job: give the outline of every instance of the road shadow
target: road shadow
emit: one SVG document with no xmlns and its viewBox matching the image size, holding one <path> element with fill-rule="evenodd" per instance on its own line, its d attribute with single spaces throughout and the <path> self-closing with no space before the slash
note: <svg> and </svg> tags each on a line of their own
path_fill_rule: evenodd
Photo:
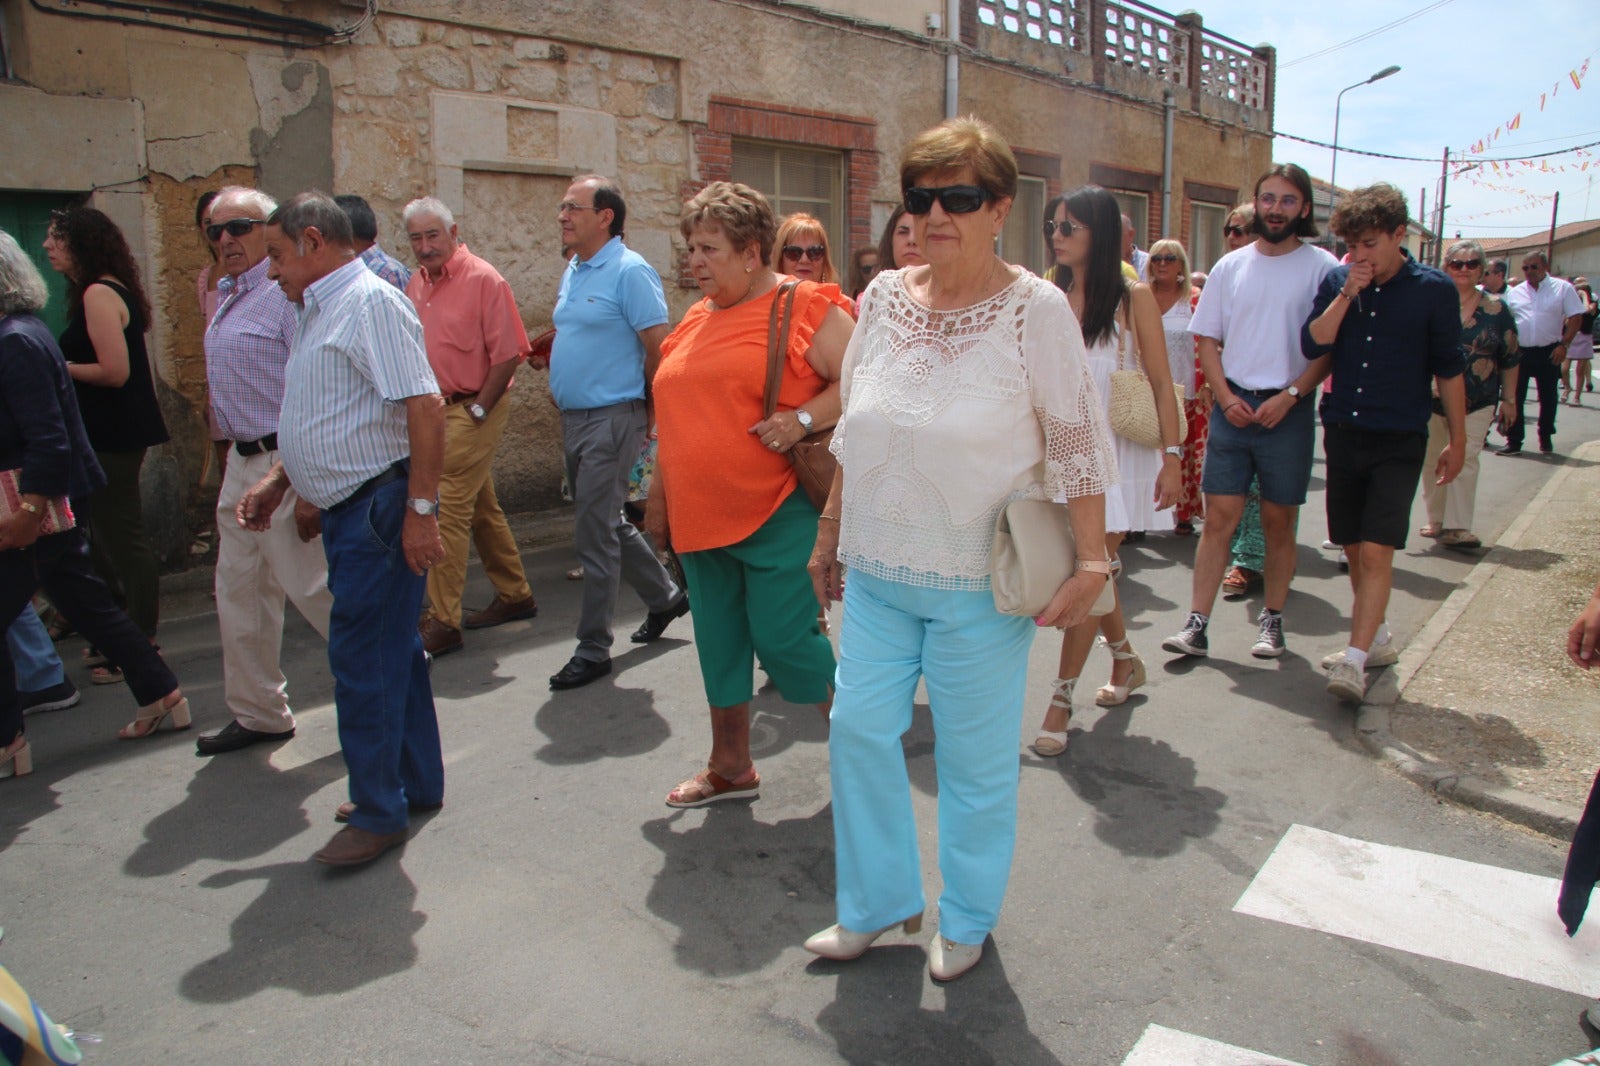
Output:
<svg viewBox="0 0 1600 1066">
<path fill-rule="evenodd" d="M 1391 729 L 1395 736 L 1431 759 L 1499 785 L 1514 785 L 1502 767 L 1537 769 L 1549 765 L 1543 746 L 1525 733 L 1510 718 L 1488 712 L 1471 714 L 1444 707 L 1402 700 L 1391 708 Z"/>
<path fill-rule="evenodd" d="M 534 716 L 534 726 L 548 741 L 533 754 L 540 762 L 555 766 L 578 765 L 610 758 L 628 758 L 654 751 L 672 734 L 671 726 L 656 709 L 653 690 L 611 685 L 600 699 L 585 699 L 570 692 L 550 692 Z"/>
<path fill-rule="evenodd" d="M 190 779 L 184 800 L 156 816 L 145 826 L 144 839 L 124 863 L 124 872 L 135 877 L 159 877 L 178 871 L 201 859 L 238 863 L 265 854 L 310 827 L 304 805 L 305 799 L 346 775 L 342 754 L 337 751 L 284 771 L 268 762 L 271 752 L 260 746 L 205 759 Z"/>
<path fill-rule="evenodd" d="M 1011 986 L 999 950 L 992 939 L 987 941 L 983 958 L 971 972 L 942 987 L 944 1010 L 928 1009 L 921 1005 L 931 980 L 926 971 L 926 953 L 919 944 L 898 943 L 870 950 L 861 959 L 840 963 L 817 959 L 806 971 L 821 976 L 837 974 L 836 996 L 817 1016 L 817 1026 L 834 1041 L 840 1059 L 851 1064 L 910 1063 L 938 1063 L 942 1066 L 991 1066 L 1047 1066 L 1061 1062 L 1033 1035 L 1021 1001 Z"/>
<path fill-rule="evenodd" d="M 419 954 L 414 938 L 428 918 L 414 908 L 418 891 L 400 864 L 401 853 L 392 853 L 367 866 L 349 870 L 333 870 L 308 861 L 222 871 L 199 882 L 202 888 L 223 889 L 250 882 L 262 882 L 260 894 L 233 920 L 229 950 L 195 965 L 179 981 L 179 991 L 187 1000 L 204 1003 L 235 1003 L 270 988 L 282 988 L 310 997 L 344 993 L 413 967 Z"/>
<path fill-rule="evenodd" d="M 806 817 L 767 823 L 758 821 L 749 801 L 731 801 L 706 808 L 704 813 L 678 811 L 640 826 L 643 838 L 662 852 L 663 863 L 645 897 L 651 912 L 679 929 L 673 952 L 680 967 L 718 978 L 758 971 L 832 921 L 835 873 L 831 806 Z"/>
<path fill-rule="evenodd" d="M 1213 788 L 1198 786 L 1196 764 L 1164 741 L 1129 732 L 1133 708 L 1126 704 L 1106 710 L 1090 729 L 1072 729 L 1068 754 L 1053 760 L 1025 760 L 1024 766 L 1059 773 L 1084 802 L 1095 810 L 1095 836 L 1127 856 L 1165 858 L 1181 852 L 1190 841 L 1208 837 L 1217 830 L 1228 795 Z"/>
<path fill-rule="evenodd" d="M 1494 562 L 1518 571 L 1539 571 L 1547 569 L 1565 561 L 1567 557 L 1563 554 L 1538 548 L 1527 549 L 1496 546 L 1494 550 Z"/>
</svg>

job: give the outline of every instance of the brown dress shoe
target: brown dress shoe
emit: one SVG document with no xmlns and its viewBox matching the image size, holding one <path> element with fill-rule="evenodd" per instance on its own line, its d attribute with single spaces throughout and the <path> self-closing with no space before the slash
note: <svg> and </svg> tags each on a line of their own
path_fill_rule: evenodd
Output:
<svg viewBox="0 0 1600 1066">
<path fill-rule="evenodd" d="M 460 650 L 463 646 L 463 639 L 460 630 L 446 624 L 430 614 L 419 623 L 418 628 L 425 650 L 435 658 Z"/>
<path fill-rule="evenodd" d="M 404 843 L 408 835 L 407 830 L 403 829 L 390 834 L 379 834 L 347 824 L 333 835 L 327 845 L 313 855 L 313 860 L 332 866 L 354 866 L 364 864 L 377 858 L 392 848 Z"/>
<path fill-rule="evenodd" d="M 493 627 L 512 621 L 533 618 L 539 612 L 533 595 L 515 602 L 505 600 L 497 594 L 491 604 L 482 610 L 468 613 L 463 617 L 463 628 L 473 630 Z"/>
</svg>

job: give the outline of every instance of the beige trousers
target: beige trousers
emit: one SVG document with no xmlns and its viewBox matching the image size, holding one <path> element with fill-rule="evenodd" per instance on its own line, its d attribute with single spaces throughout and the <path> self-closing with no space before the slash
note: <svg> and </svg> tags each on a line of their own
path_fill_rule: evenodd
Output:
<svg viewBox="0 0 1600 1066">
<path fill-rule="evenodd" d="M 509 416 L 509 399 L 501 398 L 480 427 L 461 403 L 445 410 L 445 457 L 439 485 L 438 522 L 445 558 L 428 571 L 426 589 L 433 617 L 456 629 L 461 627 L 462 599 L 468 563 L 469 543 L 474 545 L 497 595 L 511 603 L 527 599 L 533 593 L 526 579 L 517 545 L 495 494 L 492 473 L 493 457 Z"/>
<path fill-rule="evenodd" d="M 1466 428 L 1465 457 L 1463 467 L 1457 478 L 1447 486 L 1437 486 L 1434 470 L 1439 458 L 1449 443 L 1448 424 L 1444 415 L 1432 415 L 1422 477 L 1423 495 L 1429 523 L 1444 529 L 1472 530 L 1481 453 L 1487 433 L 1497 410 L 1496 404 L 1466 414 Z"/>
<path fill-rule="evenodd" d="M 321 538 L 302 543 L 295 528 L 294 507 L 299 497 L 291 488 L 272 518 L 270 529 L 259 534 L 238 525 L 234 510 L 245 492 L 266 476 L 277 456 L 273 451 L 245 458 L 230 449 L 217 505 L 219 551 L 215 574 L 216 603 L 223 658 L 224 690 L 227 707 L 239 724 L 259 732 L 282 733 L 294 727 L 280 657 L 285 599 L 289 601 L 326 640 L 332 600 L 327 584 L 327 565 Z"/>
</svg>

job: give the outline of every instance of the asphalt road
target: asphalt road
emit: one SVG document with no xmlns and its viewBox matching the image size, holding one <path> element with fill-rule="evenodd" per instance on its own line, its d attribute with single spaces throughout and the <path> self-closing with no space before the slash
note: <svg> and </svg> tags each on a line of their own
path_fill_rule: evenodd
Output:
<svg viewBox="0 0 1600 1066">
<path fill-rule="evenodd" d="M 1424 913 L 1412 949 L 1317 930 L 1311 903 L 1303 921 L 1269 921 L 1234 909 L 1292 826 L 1543 877 L 1559 877 L 1564 848 L 1493 819 L 1444 804 L 1373 762 L 1351 738 L 1352 713 L 1324 693 L 1316 660 L 1342 643 L 1349 587 L 1322 550 L 1320 471 L 1301 529 L 1300 572 L 1287 612 L 1288 656 L 1271 663 L 1249 658 L 1257 600 L 1218 606 L 1209 661 L 1171 665 L 1157 645 L 1183 622 L 1194 541 L 1161 536 L 1124 550 L 1134 643 L 1151 665 L 1151 684 L 1118 710 L 1079 710 L 1069 756 L 1051 762 L 1022 753 L 1021 834 L 1006 910 L 979 969 L 947 987 L 928 980 L 921 941 L 894 935 L 854 964 L 814 961 L 799 945 L 834 918 L 826 727 L 815 711 L 760 694 L 754 736 L 765 789 L 759 802 L 677 813 L 661 804 L 666 790 L 701 764 L 709 741 L 688 621 L 647 649 L 621 644 L 613 677 L 577 692 L 550 694 L 545 681 L 570 655 L 579 585 L 561 579 L 571 553 L 554 548 L 528 556 L 540 617 L 479 634 L 433 670 L 449 774 L 446 808 L 420 820 L 406 849 L 358 872 L 332 872 L 306 861 L 334 830 L 333 809 L 345 797 L 324 647 L 297 617 L 284 645 L 300 735 L 284 746 L 198 760 L 190 733 L 124 743 L 112 735 L 134 710 L 124 689 L 87 690 L 81 708 L 29 718 L 36 774 L 0 783 L 0 960 L 58 1021 L 101 1038 L 87 1061 L 125 1063 L 1121 1063 L 1153 1024 L 1261 1054 L 1232 1062 L 1545 1065 L 1586 1048 L 1575 1022 L 1587 995 L 1444 958 L 1433 942 L 1471 944 L 1482 916 L 1452 917 L 1477 876 L 1417 888 Z M 161 639 L 205 730 L 224 724 L 214 618 L 203 614 L 165 624 Z M 1403 558 L 1391 620 L 1402 639 L 1422 624 L 1471 563 L 1415 543 Z M 1533 497 L 1553 465 L 1486 456 L 1478 530 L 1488 541 Z M 906 742 L 923 839 L 930 910 L 937 894 L 931 730 L 922 711 Z M 1035 644 L 1026 740 L 1042 712 L 1058 646 L 1049 633 Z M 1600 414 L 1562 410 L 1563 442 L 1600 436 Z M 626 592 L 616 628 L 629 633 L 644 609 Z M 1578 941 L 1579 955 L 1600 961 L 1600 928 Z M 1103 650 L 1090 662 L 1089 691 L 1109 666 Z M 489 598 L 475 570 L 468 603 Z"/>
</svg>

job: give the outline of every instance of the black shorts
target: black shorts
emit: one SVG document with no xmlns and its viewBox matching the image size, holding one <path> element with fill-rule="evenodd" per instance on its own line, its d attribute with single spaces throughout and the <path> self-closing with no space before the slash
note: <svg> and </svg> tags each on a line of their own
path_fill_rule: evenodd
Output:
<svg viewBox="0 0 1600 1066">
<path fill-rule="evenodd" d="M 1404 549 L 1412 510 L 1424 462 L 1427 440 L 1426 434 L 1366 430 L 1337 422 L 1324 425 L 1326 504 L 1329 539 L 1341 547 L 1364 541 Z"/>
</svg>

